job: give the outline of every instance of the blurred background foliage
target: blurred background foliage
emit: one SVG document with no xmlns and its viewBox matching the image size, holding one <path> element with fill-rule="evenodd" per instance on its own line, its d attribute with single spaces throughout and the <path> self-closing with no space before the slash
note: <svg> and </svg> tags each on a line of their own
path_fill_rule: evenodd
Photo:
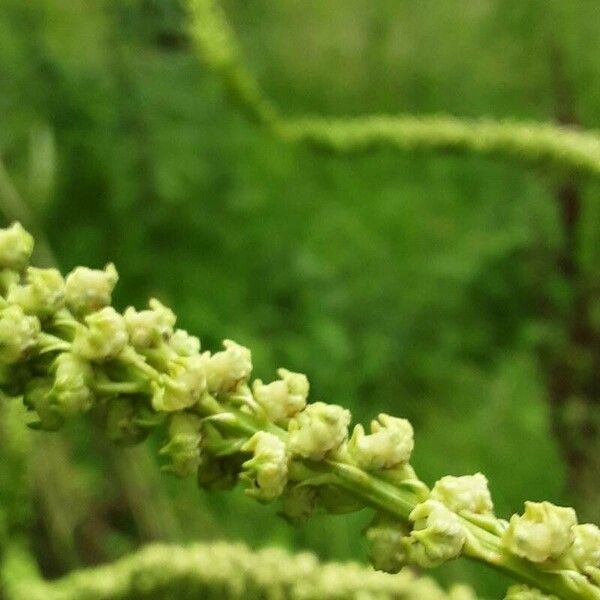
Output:
<svg viewBox="0 0 600 600">
<path fill-rule="evenodd" d="M 554 357 L 590 369 L 599 352 L 594 344 L 578 353 L 564 340 L 580 286 L 597 291 L 600 228 L 599 185 L 592 181 L 564 181 L 555 174 L 473 157 L 406 155 L 387 150 L 347 159 L 281 143 L 246 121 L 224 94 L 221 82 L 196 59 L 188 38 L 183 7 L 175 0 L 0 0 L 0 152 L 6 171 L 0 194 L 9 221 L 8 184 L 30 207 L 64 271 L 80 264 L 97 267 L 114 260 L 121 274 L 116 303 L 141 305 L 153 294 L 176 310 L 181 325 L 200 335 L 205 347 L 214 349 L 225 336 L 252 347 L 256 374 L 267 380 L 280 365 L 310 374 L 313 396 L 348 406 L 363 420 L 383 410 L 411 418 L 417 430 L 416 467 L 425 480 L 480 471 L 489 476 L 499 515 L 519 510 L 524 499 L 577 502 L 567 488 L 565 461 L 551 432 L 549 363 L 540 345 L 551 339 Z M 600 118 L 600 12 L 594 0 L 463 0 L 407 2 L 342 0 L 227 0 L 224 4 L 251 68 L 268 94 L 287 114 L 358 115 L 379 112 L 504 117 L 575 123 L 594 129 Z M 79 423 L 66 433 L 56 469 L 33 468 L 36 490 L 62 478 L 69 484 L 53 510 L 70 514 L 72 539 L 70 559 L 53 542 L 56 532 L 46 522 L 49 503 L 38 501 L 31 535 L 47 575 L 57 575 L 76 564 L 94 564 L 120 555 L 148 539 L 240 539 L 257 546 L 272 544 L 313 549 L 326 559 L 364 558 L 364 546 L 358 533 L 369 517 L 320 517 L 298 531 L 238 494 L 205 494 L 192 484 L 156 476 L 157 466 L 143 453 L 117 459 L 90 424 Z M 506 586 L 495 577 L 458 562 L 439 571 L 440 578 L 463 578 L 492 598 Z M 574 190 L 579 211 L 573 229 L 564 226 L 565 190 Z M 576 282 L 560 265 L 566 254 L 577 266 Z M 585 307 L 600 327 L 600 301 Z M 131 464 L 139 471 L 132 490 L 128 488 Z M 584 410 L 600 410 L 597 396 Z"/>
</svg>

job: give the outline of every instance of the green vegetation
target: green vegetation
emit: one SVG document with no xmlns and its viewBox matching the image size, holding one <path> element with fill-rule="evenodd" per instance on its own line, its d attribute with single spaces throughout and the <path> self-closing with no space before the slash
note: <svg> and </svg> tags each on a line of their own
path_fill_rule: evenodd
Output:
<svg viewBox="0 0 600 600">
<path fill-rule="evenodd" d="M 361 422 L 380 412 L 410 418 L 418 441 L 411 462 L 424 482 L 481 471 L 490 478 L 497 514 L 519 513 L 525 499 L 574 506 L 583 520 L 599 522 L 599 452 L 598 184 L 595 177 L 599 47 L 597 6 L 592 2 L 565 3 L 561 1 L 412 3 L 339 1 L 283 3 L 223 1 L 223 12 L 198 13 L 190 29 L 187 4 L 169 1 L 41 0 L 35 3 L 0 2 L 0 108 L 0 205 L 7 224 L 20 219 L 37 237 L 37 265 L 118 264 L 121 277 L 114 306 L 141 305 L 152 295 L 173 308 L 182 327 L 202 334 L 205 347 L 216 348 L 224 333 L 252 349 L 255 372 L 266 377 L 282 364 L 311 375 L 311 397 L 343 405 Z M 58 433 L 36 434 L 24 470 L 12 465 L 2 472 L 2 512 L 9 511 L 47 578 L 119 557 L 148 541 L 243 540 L 251 545 L 310 549 L 327 560 L 363 559 L 366 515 L 318 516 L 299 529 L 287 526 L 271 508 L 250 504 L 239 491 L 202 493 L 194 485 L 159 476 L 155 467 L 156 440 L 126 451 L 112 447 L 97 419 L 78 419 Z M 451 561 L 433 572 L 441 582 L 466 581 L 483 597 L 500 597 L 508 585 L 504 578 L 463 561 Z M 212 48 L 234 45 L 233 62 L 199 62 L 196 54 L 207 16 L 223 18 Z M 28 510 L 10 482 L 25 476 L 35 501 Z M 196 10 L 215 5 L 195 2 Z"/>
</svg>

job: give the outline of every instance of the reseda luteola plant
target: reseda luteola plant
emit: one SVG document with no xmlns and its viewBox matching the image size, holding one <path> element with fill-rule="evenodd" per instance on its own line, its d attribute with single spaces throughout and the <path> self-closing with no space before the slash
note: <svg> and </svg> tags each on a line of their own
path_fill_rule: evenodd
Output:
<svg viewBox="0 0 600 600">
<path fill-rule="evenodd" d="M 552 597 L 568 600 L 600 600 L 600 529 L 593 524 L 578 524 L 575 510 L 545 502 L 526 502 L 524 513 L 505 521 L 495 516 L 486 478 L 482 474 L 443 477 L 430 489 L 409 465 L 414 444 L 412 427 L 406 419 L 380 414 L 366 431 L 360 424 L 350 430 L 351 412 L 338 405 L 309 400 L 309 382 L 304 375 L 280 368 L 275 382 L 251 381 L 252 364 L 250 350 L 228 339 L 220 352 L 201 351 L 199 339 L 176 327 L 175 314 L 157 300 L 151 300 L 147 309 L 139 311 L 130 306 L 121 314 L 111 306 L 111 294 L 119 276 L 111 263 L 101 270 L 78 267 L 64 278 L 57 269 L 39 269 L 28 266 L 34 240 L 18 223 L 0 232 L 0 388 L 6 396 L 21 397 L 32 416 L 31 427 L 55 431 L 69 418 L 93 411 L 104 423 L 108 437 L 119 445 L 136 444 L 157 428 L 165 431 L 166 441 L 160 452 L 165 462 L 164 469 L 180 477 L 195 476 L 202 487 L 223 490 L 243 481 L 249 496 L 261 502 L 280 501 L 282 515 L 297 523 L 319 510 L 342 514 L 371 506 L 376 514 L 366 533 L 372 563 L 377 569 L 395 573 L 407 564 L 429 569 L 462 555 L 506 573 L 524 585 L 510 590 L 509 600 Z"/>
</svg>

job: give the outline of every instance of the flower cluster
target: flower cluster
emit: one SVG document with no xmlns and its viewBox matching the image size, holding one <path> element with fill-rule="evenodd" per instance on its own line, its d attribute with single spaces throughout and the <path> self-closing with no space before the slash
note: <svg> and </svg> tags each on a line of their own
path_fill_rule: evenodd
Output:
<svg viewBox="0 0 600 600">
<path fill-rule="evenodd" d="M 578 525 L 574 510 L 545 503 L 527 503 L 524 514 L 513 516 L 508 523 L 495 517 L 486 478 L 481 474 L 441 478 L 430 490 L 417 476 L 410 463 L 415 440 L 410 422 L 381 413 L 371 424 L 369 433 L 359 424 L 350 431 L 351 413 L 339 405 L 309 401 L 309 384 L 306 376 L 280 368 L 275 382 L 251 381 L 252 361 L 250 350 L 228 339 L 219 352 L 202 351 L 199 339 L 176 327 L 175 314 L 155 299 L 141 312 L 131 306 L 121 313 L 111 306 L 111 294 L 119 276 L 111 263 L 99 271 L 78 267 L 64 278 L 56 269 L 35 269 L 27 265 L 33 246 L 32 237 L 17 224 L 0 231 L 0 389 L 4 395 L 21 397 L 32 416 L 31 427 L 47 430 L 57 429 L 69 418 L 93 410 L 105 425 L 108 437 L 119 444 L 136 444 L 157 428 L 167 438 L 159 454 L 166 460 L 165 470 L 179 476 L 196 475 L 199 485 L 223 489 L 242 481 L 249 496 L 263 502 L 280 501 L 283 515 L 296 522 L 319 510 L 342 514 L 369 506 L 376 509 L 376 519 L 367 532 L 372 562 L 379 569 L 396 572 L 407 563 L 429 568 L 460 556 L 491 564 L 527 585 L 560 598 L 600 598 L 600 530 L 593 524 Z"/>
</svg>

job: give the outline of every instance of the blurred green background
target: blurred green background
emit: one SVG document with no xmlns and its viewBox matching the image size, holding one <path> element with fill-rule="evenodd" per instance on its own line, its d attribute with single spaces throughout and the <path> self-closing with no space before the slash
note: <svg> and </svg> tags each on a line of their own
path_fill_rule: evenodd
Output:
<svg viewBox="0 0 600 600">
<path fill-rule="evenodd" d="M 214 349 L 228 336 L 252 348 L 256 375 L 268 380 L 280 365 L 309 374 L 313 398 L 344 404 L 363 421 L 382 410 L 409 417 L 417 430 L 414 465 L 425 480 L 480 471 L 489 477 L 499 515 L 520 510 L 524 499 L 591 505 L 568 482 L 577 476 L 552 433 L 556 379 L 566 383 L 565 410 L 574 421 L 600 409 L 597 378 L 600 266 L 598 183 L 476 157 L 408 155 L 383 150 L 357 157 L 331 156 L 280 142 L 249 122 L 229 101 L 217 76 L 204 67 L 191 49 L 182 5 L 175 0 L 0 0 L 0 153 L 6 170 L 0 184 L 0 206 L 9 222 L 15 190 L 34 213 L 64 271 L 81 264 L 97 268 L 113 260 L 121 273 L 116 305 L 141 305 L 153 294 L 177 311 L 180 325 L 201 336 L 204 347 Z M 286 114 L 356 115 L 383 112 L 528 119 L 595 127 L 600 118 L 600 8 L 595 0 L 421 0 L 362 2 L 358 0 L 228 0 L 223 5 L 241 42 L 247 64 L 265 90 Z M 48 525 L 47 504 L 38 501 L 31 532 L 47 576 L 55 576 L 78 564 L 92 564 L 118 556 L 148 540 L 241 539 L 257 547 L 272 544 L 311 549 L 325 559 L 365 558 L 364 542 L 359 533 L 370 516 L 320 517 L 296 531 L 268 510 L 244 499 L 242 494 L 206 494 L 193 484 L 158 476 L 156 462 L 141 450 L 126 458 L 109 450 L 91 425 L 79 422 L 61 438 L 57 469 L 36 471 L 38 488 L 51 484 L 71 490 L 57 510 L 67 512 L 67 542 Z M 439 578 L 468 580 L 489 597 L 498 597 L 506 583 L 461 561 L 438 571 Z M 591 343 L 573 336 L 573 320 L 584 310 Z M 577 214 L 569 222 L 564 212 L 574 201 Z M 139 479 L 127 475 L 134 464 Z M 584 309 L 577 303 L 586 289 Z"/>
</svg>

